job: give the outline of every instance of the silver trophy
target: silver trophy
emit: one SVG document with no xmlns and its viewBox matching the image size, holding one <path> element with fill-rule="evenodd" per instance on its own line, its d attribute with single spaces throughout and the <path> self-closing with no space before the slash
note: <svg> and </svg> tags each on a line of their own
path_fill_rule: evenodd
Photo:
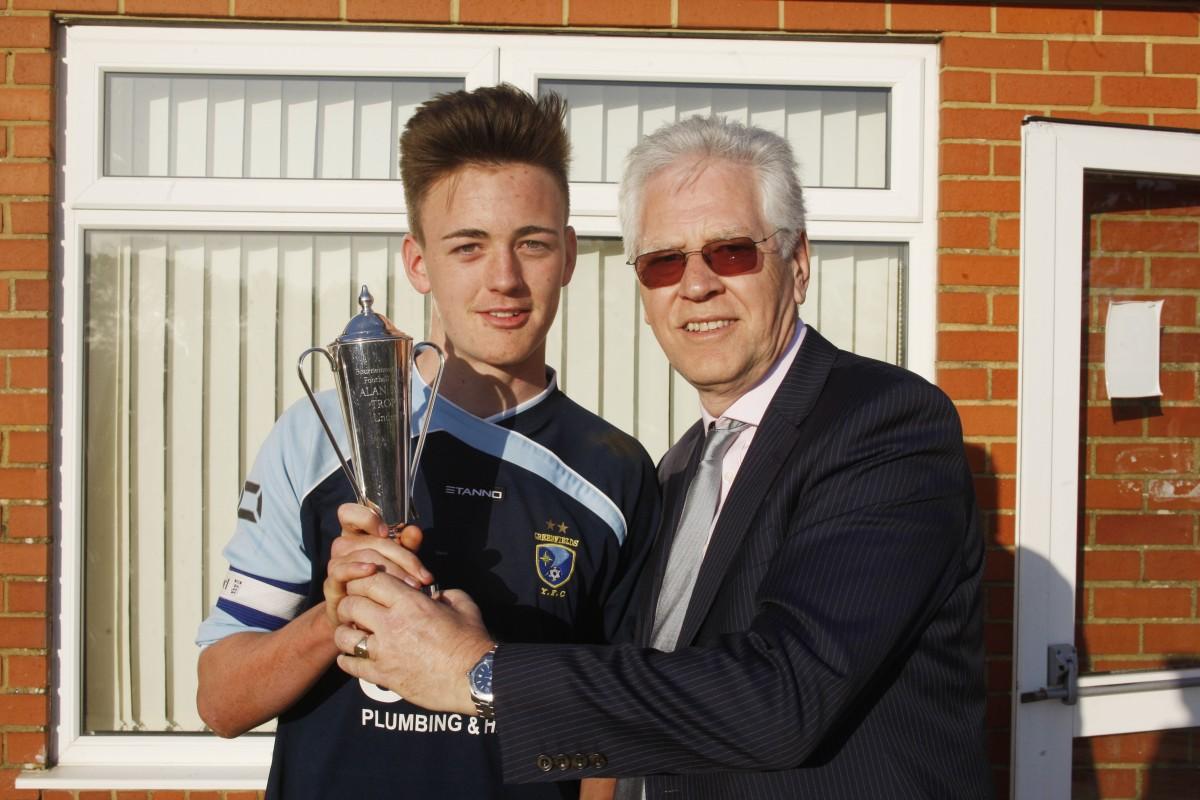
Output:
<svg viewBox="0 0 1200 800">
<path fill-rule="evenodd" d="M 300 354 L 296 370 L 346 475 L 354 489 L 359 503 L 377 512 L 393 537 L 416 516 L 412 501 L 415 478 L 445 364 L 443 350 L 428 341 L 413 345 L 413 339 L 398 330 L 388 319 L 372 310 L 373 298 L 364 284 L 359 295 L 360 310 L 328 348 L 312 347 Z M 305 358 L 318 352 L 328 360 L 336 380 L 337 391 L 352 452 L 348 464 L 304 374 Z M 415 450 L 410 450 L 412 411 L 410 380 L 415 358 L 424 349 L 431 349 L 438 354 L 439 365 Z"/>
</svg>

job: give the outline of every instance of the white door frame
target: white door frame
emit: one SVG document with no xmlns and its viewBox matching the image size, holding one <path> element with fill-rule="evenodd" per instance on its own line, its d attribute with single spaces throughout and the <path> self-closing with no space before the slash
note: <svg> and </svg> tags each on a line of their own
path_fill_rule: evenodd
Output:
<svg viewBox="0 0 1200 800">
<path fill-rule="evenodd" d="M 1087 676 L 1079 680 L 1079 688 L 1099 693 L 1070 706 L 1056 699 L 1022 703 L 1019 695 L 1047 686 L 1047 646 L 1074 643 L 1077 541 L 1080 332 L 1083 243 L 1082 233 L 1084 170 L 1095 170 L 1200 177 L 1200 135 L 1187 132 L 1031 119 L 1023 125 L 1018 426 L 1016 597 L 1012 736 L 1013 798 L 1070 797 L 1072 738 L 1200 725 L 1200 687 L 1099 695 L 1106 685 L 1200 677 L 1200 669 L 1147 671 L 1133 674 Z"/>
</svg>

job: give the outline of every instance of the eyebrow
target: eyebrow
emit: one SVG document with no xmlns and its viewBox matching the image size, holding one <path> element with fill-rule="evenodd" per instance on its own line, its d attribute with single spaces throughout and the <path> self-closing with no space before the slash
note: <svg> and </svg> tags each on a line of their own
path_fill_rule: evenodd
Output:
<svg viewBox="0 0 1200 800">
<path fill-rule="evenodd" d="M 443 240 L 459 238 L 466 238 L 485 239 L 490 238 L 490 234 L 485 230 L 473 228 L 463 228 L 451 232 L 443 236 Z M 518 237 L 527 236 L 533 234 L 543 234 L 558 237 L 561 232 L 555 229 L 536 225 L 527 225 L 518 229 L 514 234 Z"/>
</svg>

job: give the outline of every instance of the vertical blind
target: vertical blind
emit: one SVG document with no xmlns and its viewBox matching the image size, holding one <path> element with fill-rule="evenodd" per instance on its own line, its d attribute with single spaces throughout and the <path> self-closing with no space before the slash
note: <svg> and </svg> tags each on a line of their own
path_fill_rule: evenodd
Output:
<svg viewBox="0 0 1200 800">
<path fill-rule="evenodd" d="M 715 114 L 770 130 L 787 139 L 793 147 L 805 187 L 887 188 L 887 146 L 889 93 L 886 89 L 852 88 L 732 86 L 578 81 L 541 81 L 539 91 L 555 91 L 569 100 L 567 123 L 573 147 L 572 182 L 619 182 L 625 154 L 643 137 L 664 124 L 694 116 Z"/>
<path fill-rule="evenodd" d="M 386 314 L 414 339 L 426 335 L 430 311 L 427 299 L 412 290 L 403 274 L 399 235 L 102 232 L 87 235 L 86 601 L 87 659 L 86 726 L 88 730 L 202 730 L 195 708 L 195 629 L 214 601 L 225 569 L 220 551 L 232 532 L 240 486 L 264 437 L 281 411 L 304 395 L 295 373 L 296 357 L 309 346 L 332 342 L 356 310 L 357 287 L 365 282 L 386 306 Z M 561 310 L 548 338 L 548 359 L 573 399 L 638 437 L 656 458 L 699 416 L 695 391 L 673 372 L 642 317 L 635 279 L 617 240 L 583 240 L 573 281 L 564 291 Z M 896 311 L 903 249 L 894 245 L 821 243 L 815 247 L 812 290 L 801 314 L 843 346 L 895 362 L 900 352 Z M 315 368 L 317 387 L 332 386 L 327 370 Z"/>
<path fill-rule="evenodd" d="M 113 176 L 151 176 L 320 179 L 398 179 L 398 141 L 401 130 L 420 104 L 436 94 L 463 88 L 462 79 L 423 80 L 371 78 L 181 76 L 109 73 L 106 77 L 105 174 Z"/>
</svg>

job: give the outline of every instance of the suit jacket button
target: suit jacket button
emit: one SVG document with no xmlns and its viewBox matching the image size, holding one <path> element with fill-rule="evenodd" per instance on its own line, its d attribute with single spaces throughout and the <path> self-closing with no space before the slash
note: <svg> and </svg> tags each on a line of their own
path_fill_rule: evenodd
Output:
<svg viewBox="0 0 1200 800">
<path fill-rule="evenodd" d="M 553 760 L 548 755 L 540 754 L 536 759 L 536 765 L 539 770 L 543 772 L 548 772 L 554 767 Z"/>
<path fill-rule="evenodd" d="M 559 754 L 555 760 L 556 766 L 561 770 L 565 770 L 569 768 L 572 762 L 570 757 L 564 754 Z"/>
<path fill-rule="evenodd" d="M 588 764 L 588 758 L 582 753 L 575 753 L 573 759 L 573 765 L 575 769 L 584 769 Z"/>
<path fill-rule="evenodd" d="M 604 768 L 607 764 L 607 759 L 605 755 L 601 753 L 592 753 L 589 758 L 591 766 L 598 769 Z"/>
</svg>

